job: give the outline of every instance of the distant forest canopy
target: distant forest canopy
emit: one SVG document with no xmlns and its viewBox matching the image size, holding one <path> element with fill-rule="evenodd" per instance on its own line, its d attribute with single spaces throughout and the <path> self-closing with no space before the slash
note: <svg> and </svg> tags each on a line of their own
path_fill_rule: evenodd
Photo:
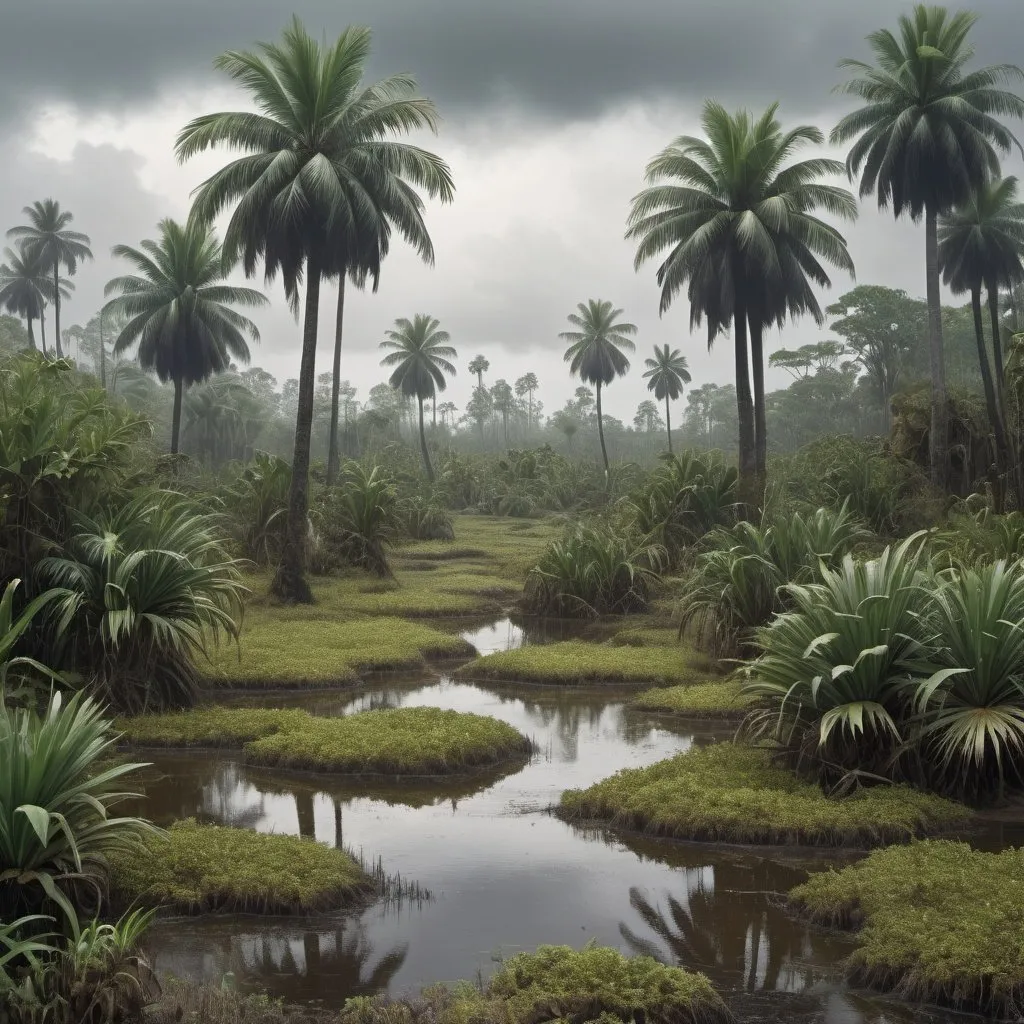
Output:
<svg viewBox="0 0 1024 1024">
<path fill-rule="evenodd" d="M 890 432 L 892 399 L 928 381 L 926 302 L 880 285 L 860 285 L 831 303 L 821 342 L 772 352 L 768 362 L 793 377 L 787 387 L 766 394 L 770 450 L 778 454 L 792 452 L 822 434 L 878 435 Z M 445 399 L 427 408 L 432 443 L 462 451 L 492 451 L 547 443 L 576 457 L 599 458 L 594 390 L 582 385 L 562 408 L 548 411 L 543 400 L 544 382 L 526 377 L 510 382 L 502 378 L 500 365 L 483 364 L 473 396 L 463 409 Z M 182 412 L 182 451 L 211 466 L 249 457 L 260 450 L 291 459 L 298 392 L 298 379 L 280 381 L 261 367 L 232 367 L 230 371 L 186 390 Z M 101 327 L 99 315 L 63 330 L 63 351 L 84 371 L 105 379 L 107 390 L 153 420 L 156 440 L 166 445 L 170 438 L 174 388 L 141 369 L 136 359 L 113 355 L 113 343 L 124 324 L 108 312 Z M 341 382 L 339 441 L 343 456 L 360 457 L 397 442 L 416 444 L 416 405 L 383 380 L 368 387 Z M 672 413 L 674 447 L 735 451 L 737 444 L 736 394 L 733 383 L 692 383 Z M 604 427 L 612 460 L 653 462 L 665 446 L 664 404 L 651 398 L 640 403 L 631 423 L 604 414 Z M 980 400 L 982 387 L 970 304 L 942 309 L 947 378 L 950 388 Z M 331 373 L 317 376 L 311 453 L 314 461 L 327 459 L 331 400 Z M 0 357 L 30 346 L 27 333 L 20 319 L 0 315 Z M 1005 297 L 1007 332 L 1016 325 L 1018 296 Z"/>
</svg>

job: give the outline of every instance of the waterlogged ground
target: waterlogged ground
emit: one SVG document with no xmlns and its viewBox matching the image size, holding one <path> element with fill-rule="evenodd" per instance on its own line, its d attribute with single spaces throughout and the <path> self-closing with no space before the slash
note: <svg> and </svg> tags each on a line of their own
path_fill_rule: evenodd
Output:
<svg viewBox="0 0 1024 1024">
<path fill-rule="evenodd" d="M 374 906 L 361 913 L 302 920 L 243 917 L 164 920 L 151 933 L 151 950 L 159 971 L 217 981 L 230 972 L 239 987 L 264 990 L 277 997 L 336 1007 L 353 994 L 412 991 L 427 983 L 486 975 L 501 956 L 544 943 L 582 944 L 590 939 L 704 971 L 726 992 L 740 1021 L 790 1021 L 856 1024 L 969 1020 L 850 993 L 840 981 L 839 963 L 852 947 L 848 939 L 811 930 L 782 913 L 773 897 L 803 880 L 807 865 L 824 863 L 803 853 L 657 841 L 573 828 L 546 813 L 565 788 L 585 786 L 624 767 L 643 766 L 729 732 L 628 710 L 622 694 L 607 689 L 560 692 L 539 688 L 479 686 L 422 676 L 411 680 L 390 680 L 346 693 L 263 699 L 263 703 L 305 707 L 315 714 L 338 715 L 380 706 L 433 706 L 490 715 L 507 721 L 534 740 L 539 751 L 526 766 L 455 780 L 333 780 L 248 767 L 228 756 L 159 754 L 147 780 L 148 813 L 162 824 L 187 816 L 266 831 L 297 833 L 344 845 L 430 891 L 430 898 Z M 465 634 L 483 653 L 523 642 L 522 629 L 506 621 Z"/>
</svg>

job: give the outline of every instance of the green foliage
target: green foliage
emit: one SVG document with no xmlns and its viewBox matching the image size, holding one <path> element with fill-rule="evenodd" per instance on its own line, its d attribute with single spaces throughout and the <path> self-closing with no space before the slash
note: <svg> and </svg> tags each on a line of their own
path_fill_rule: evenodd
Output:
<svg viewBox="0 0 1024 1024">
<path fill-rule="evenodd" d="M 582 617 L 643 611 L 647 606 L 651 583 L 657 579 L 664 555 L 663 549 L 657 544 L 638 542 L 635 535 L 621 532 L 609 524 L 597 522 L 592 525 L 581 525 L 570 528 L 563 540 L 553 542 L 528 576 L 522 603 L 528 613 L 570 617 Z"/>
<path fill-rule="evenodd" d="M 140 766 L 129 763 L 100 768 L 100 759 L 108 755 L 117 738 L 95 702 L 78 693 L 65 704 L 59 692 L 53 694 L 42 716 L 30 709 L 10 709 L 0 702 L 0 815 L 0 920 L 10 920 L 27 911 L 59 909 L 69 922 L 77 922 L 76 910 L 102 898 L 105 892 L 105 859 L 116 851 L 133 849 L 133 842 L 151 828 L 139 818 L 112 816 L 111 810 L 133 794 L 119 791 L 120 780 Z"/>
<path fill-rule="evenodd" d="M 350 461 L 344 464 L 340 486 L 325 491 L 315 504 L 312 515 L 317 526 L 316 547 L 318 551 L 312 562 L 313 569 L 327 569 L 338 563 L 363 569 L 382 577 L 392 576 L 387 551 L 394 538 L 398 525 L 399 512 L 396 489 L 388 475 L 380 468 L 375 466 L 368 470 L 358 463 Z"/>
<path fill-rule="evenodd" d="M 972 514 L 968 512 L 952 515 L 947 524 L 937 529 L 929 540 L 929 546 L 939 561 L 949 565 L 964 565 L 1005 560 L 1014 561 L 1024 556 L 1024 513 L 1017 511 L 999 516 L 986 506 Z"/>
<path fill-rule="evenodd" d="M 309 839 L 285 835 L 259 833 L 252 830 L 199 824 L 193 818 L 173 824 L 167 833 L 146 839 L 144 854 L 118 854 L 111 858 L 111 885 L 114 898 L 122 904 L 138 904 L 183 913 L 246 913 L 279 914 L 319 912 L 344 908 L 364 901 L 372 892 L 372 882 L 349 854 Z"/>
<path fill-rule="evenodd" d="M 458 668 L 455 673 L 456 677 L 477 680 L 492 680 L 532 682 L 559 685 L 581 685 L 587 683 L 685 683 L 701 679 L 701 669 L 692 663 L 692 655 L 685 646 L 645 647 L 640 654 L 631 646 L 600 645 L 576 640 L 549 644 L 529 645 L 480 657 Z"/>
<path fill-rule="evenodd" d="M 62 555 L 42 559 L 37 567 L 40 579 L 69 591 L 60 601 L 59 645 L 71 665 L 89 676 L 98 692 L 114 707 L 128 712 L 188 705 L 196 698 L 199 676 L 195 661 L 221 633 L 236 638 L 245 591 L 236 562 L 225 553 L 219 518 L 195 512 L 181 496 L 167 492 L 140 495 L 115 511 L 92 518 L 82 513 L 72 514 L 73 534 Z"/>
<path fill-rule="evenodd" d="M 46 591 L 27 603 L 18 616 L 14 617 L 14 603 L 16 592 L 22 581 L 15 579 L 8 583 L 0 600 L 0 700 L 5 699 L 9 702 L 33 693 L 33 684 L 41 681 L 60 682 L 61 677 L 33 658 L 12 654 L 23 635 L 32 625 L 34 618 L 53 600 L 62 596 L 59 590 Z"/>
<path fill-rule="evenodd" d="M 852 984 L 894 990 L 913 1003 L 940 1003 L 1002 1019 L 1017 1019 L 1024 1010 L 1024 965 L 1019 954 L 1024 934 L 1020 908 L 1024 903 L 1024 851 L 1012 849 L 996 854 L 975 850 L 965 843 L 936 840 L 873 852 L 865 859 L 839 871 L 817 872 L 789 894 L 794 907 L 824 925 L 857 928 L 858 947 L 847 962 Z"/>
<path fill-rule="evenodd" d="M 660 712 L 696 718 L 736 718 L 745 715 L 752 701 L 749 695 L 743 694 L 739 683 L 723 681 L 652 689 L 638 695 L 631 700 L 630 706 L 647 711 Z"/>
<path fill-rule="evenodd" d="M 627 769 L 584 790 L 569 790 L 562 794 L 559 814 L 572 821 L 598 820 L 619 827 L 672 838 L 714 842 L 779 843 L 826 846 L 868 846 L 896 842 L 965 826 L 971 817 L 967 807 L 904 787 L 881 786 L 862 790 L 842 798 L 825 796 L 818 786 L 801 781 L 787 767 L 775 765 L 770 750 L 720 742 L 704 749 L 694 749 L 643 769 Z"/>
<path fill-rule="evenodd" d="M 417 495 L 399 500 L 398 515 L 402 530 L 409 537 L 415 540 L 428 540 L 455 541 L 454 524 L 447 508 L 435 494 L 428 496 Z"/>
<path fill-rule="evenodd" d="M 258 450 L 228 490 L 227 504 L 230 512 L 229 521 L 235 531 L 245 557 L 261 565 L 273 564 L 281 552 L 284 541 L 288 496 L 291 480 L 291 467 L 284 459 Z"/>
</svg>

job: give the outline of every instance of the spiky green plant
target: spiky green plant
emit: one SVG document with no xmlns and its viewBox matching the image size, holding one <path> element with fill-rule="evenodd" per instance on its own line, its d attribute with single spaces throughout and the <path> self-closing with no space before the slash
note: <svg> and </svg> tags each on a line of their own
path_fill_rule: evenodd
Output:
<svg viewBox="0 0 1024 1024">
<path fill-rule="evenodd" d="M 285 537 L 285 530 L 291 474 L 291 467 L 283 458 L 258 450 L 252 460 L 229 490 L 227 500 L 232 513 L 230 521 L 239 536 L 242 550 L 248 558 L 260 564 L 272 564 L 281 552 Z"/>
<path fill-rule="evenodd" d="M 79 693 L 65 703 L 60 692 L 54 692 L 43 715 L 31 709 L 10 709 L 0 702 L 0 819 L 0 919 L 9 920 L 26 912 L 59 911 L 66 922 L 75 927 L 78 909 L 100 901 L 106 891 L 106 856 L 113 851 L 132 848 L 132 842 L 153 829 L 140 818 L 112 816 L 111 809 L 136 794 L 119 791 L 120 780 L 141 766 L 129 762 L 101 768 L 99 761 L 110 753 L 117 739 L 99 704 Z"/>
<path fill-rule="evenodd" d="M 181 496 L 167 491 L 138 496 L 118 510 L 93 518 L 77 512 L 73 517 L 74 532 L 62 555 L 45 558 L 38 564 L 38 577 L 69 592 L 59 602 L 59 650 L 70 664 L 89 677 L 95 690 L 112 706 L 127 712 L 186 706 L 195 700 L 199 678 L 196 661 L 219 636 L 237 637 L 244 593 L 237 562 L 226 554 L 219 519 L 213 515 L 195 512 Z"/>
<path fill-rule="evenodd" d="M 930 539 L 930 545 L 938 560 L 951 566 L 978 563 L 989 563 L 996 560 L 1015 560 L 1024 556 L 1024 513 L 1017 511 L 998 516 L 990 508 L 986 507 L 972 514 L 953 515 L 947 525 L 936 530 Z"/>
<path fill-rule="evenodd" d="M 398 514 L 404 532 L 413 540 L 438 540 L 451 541 L 455 539 L 454 525 L 448 510 L 436 495 L 414 495 L 400 501 Z"/>
</svg>

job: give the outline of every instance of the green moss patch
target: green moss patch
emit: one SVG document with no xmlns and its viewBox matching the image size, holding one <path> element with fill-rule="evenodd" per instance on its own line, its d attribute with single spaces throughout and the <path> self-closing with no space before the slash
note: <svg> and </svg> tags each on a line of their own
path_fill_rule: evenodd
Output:
<svg viewBox="0 0 1024 1024">
<path fill-rule="evenodd" d="M 752 704 L 751 698 L 742 694 L 741 683 L 723 681 L 652 689 L 638 695 L 630 702 L 630 706 L 642 710 L 700 718 L 720 718 L 724 719 L 741 718 Z"/>
<path fill-rule="evenodd" d="M 1024 850 L 1013 849 L 997 854 L 976 851 L 964 843 L 936 840 L 878 851 L 848 868 L 818 873 L 789 893 L 794 907 L 823 925 L 858 928 L 859 948 L 852 954 L 848 966 L 855 983 L 898 992 L 903 998 L 951 1005 L 1018 1020 L 1024 1010 Z"/>
<path fill-rule="evenodd" d="M 162 715 L 142 716 L 119 722 L 126 742 L 144 746 L 193 747 L 240 747 L 249 763 L 274 767 L 349 774 L 360 773 L 430 775 L 464 771 L 472 768 L 493 766 L 514 757 L 530 754 L 531 742 L 506 723 L 488 717 L 433 708 L 403 708 L 366 711 L 340 718 L 317 717 L 301 710 L 209 707 Z"/>
<path fill-rule="evenodd" d="M 191 819 L 173 824 L 166 834 L 146 838 L 143 850 L 112 855 L 110 862 L 112 895 L 119 904 L 163 907 L 178 913 L 249 912 L 272 914 L 304 913 L 340 909 L 364 901 L 373 891 L 373 882 L 347 853 L 310 840 L 292 836 L 259 833 L 246 829 L 198 824 Z"/>
<path fill-rule="evenodd" d="M 903 787 L 873 787 L 844 798 L 829 798 L 815 785 L 800 780 L 788 769 L 774 764 L 767 750 L 722 742 L 703 749 L 696 749 L 641 769 L 627 769 L 584 790 L 570 790 L 562 794 L 560 813 L 565 819 L 598 821 L 646 833 L 690 840 L 763 844 L 784 843 L 827 846 L 868 846 L 900 842 L 965 826 L 972 818 L 965 806 Z"/>
<path fill-rule="evenodd" d="M 455 674 L 467 679 L 519 681 L 567 685 L 595 682 L 624 683 L 677 683 L 697 681 L 700 672 L 689 662 L 689 652 L 683 646 L 643 648 L 639 651 L 630 647 L 588 643 L 579 640 L 550 644 L 532 645 L 479 657 L 459 668 Z"/>
<path fill-rule="evenodd" d="M 418 1024 L 429 1020 L 438 1024 L 464 1024 L 468 1019 L 483 1024 L 535 1024 L 539 1021 L 570 1021 L 574 1024 L 617 1024 L 622 1021 L 646 1021 L 652 1024 L 728 1024 L 734 1018 L 704 975 L 664 965 L 650 957 L 625 957 L 614 949 L 590 946 L 578 951 L 567 947 L 543 946 L 533 953 L 521 953 L 507 960 L 482 990 L 466 983 L 452 990 L 439 985 L 425 990 L 419 1000 L 394 1000 L 385 996 L 351 999 L 342 1014 L 343 1024 Z"/>
<path fill-rule="evenodd" d="M 674 628 L 654 625 L 635 625 L 618 631 L 610 638 L 610 643 L 614 646 L 639 647 L 679 647 L 678 631 Z"/>
</svg>

